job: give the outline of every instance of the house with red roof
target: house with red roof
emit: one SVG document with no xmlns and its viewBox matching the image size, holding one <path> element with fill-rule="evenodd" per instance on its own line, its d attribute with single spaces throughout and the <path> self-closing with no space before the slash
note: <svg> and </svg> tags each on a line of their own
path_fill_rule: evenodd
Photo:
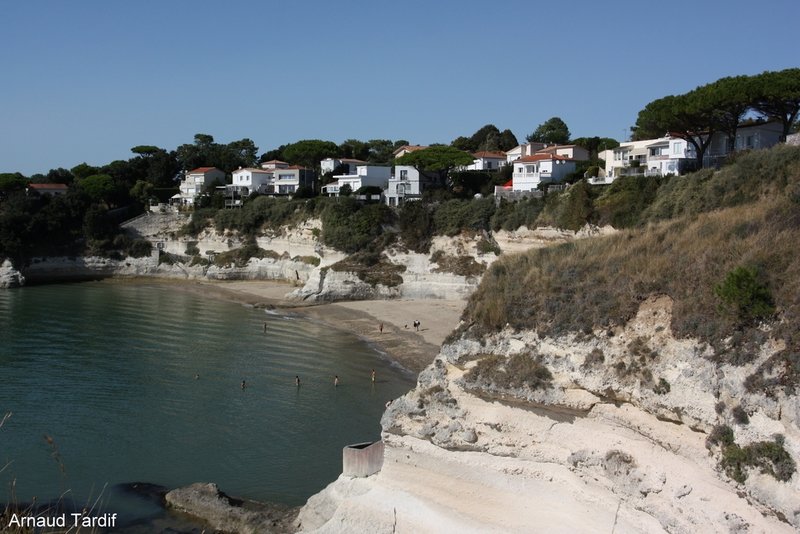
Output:
<svg viewBox="0 0 800 534">
<path fill-rule="evenodd" d="M 68 186 L 66 184 L 56 183 L 30 183 L 27 187 L 27 192 L 41 195 L 58 196 L 66 194 L 68 190 Z"/>
</svg>

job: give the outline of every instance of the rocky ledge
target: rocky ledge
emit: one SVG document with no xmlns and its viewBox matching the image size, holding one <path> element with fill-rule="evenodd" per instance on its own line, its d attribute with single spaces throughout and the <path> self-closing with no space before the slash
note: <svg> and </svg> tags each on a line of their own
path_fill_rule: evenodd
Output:
<svg viewBox="0 0 800 534">
<path fill-rule="evenodd" d="M 296 526 L 297 509 L 282 505 L 259 503 L 233 498 L 225 494 L 213 483 L 198 483 L 185 487 L 167 492 L 165 498 L 168 507 L 206 521 L 216 531 L 243 534 L 258 534 L 281 533 L 293 531 Z"/>
<path fill-rule="evenodd" d="M 465 338 L 444 346 L 433 364 L 420 374 L 416 389 L 391 404 L 382 419 L 385 454 L 382 472 L 364 479 L 341 478 L 309 500 L 298 516 L 304 532 L 423 532 L 432 531 L 489 532 L 554 531 L 607 532 L 796 532 L 800 525 L 800 477 L 794 469 L 800 459 L 800 404 L 796 395 L 751 393 L 744 386 L 744 379 L 782 346 L 768 340 L 751 363 L 737 367 L 712 362 L 697 341 L 676 339 L 670 334 L 671 300 L 663 296 L 643 302 L 636 318 L 610 335 L 540 338 L 533 332 L 503 332 L 479 342 Z M 720 428 L 728 428 L 733 443 L 724 453 L 716 441 Z M 648 364 L 631 371 L 642 357 Z M 755 451 L 769 450 L 761 459 Z"/>
</svg>

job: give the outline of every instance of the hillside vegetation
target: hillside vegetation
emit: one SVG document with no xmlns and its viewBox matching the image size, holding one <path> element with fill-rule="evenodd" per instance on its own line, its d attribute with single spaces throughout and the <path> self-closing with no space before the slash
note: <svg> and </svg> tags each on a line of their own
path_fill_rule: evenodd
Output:
<svg viewBox="0 0 800 534">
<path fill-rule="evenodd" d="M 465 311 L 465 323 L 473 336 L 479 337 L 506 328 L 537 330 L 542 336 L 572 333 L 611 335 L 611 328 L 632 318 L 643 300 L 652 295 L 667 295 L 674 300 L 672 326 L 675 336 L 696 338 L 712 346 L 717 359 L 734 364 L 748 362 L 759 344 L 769 336 L 786 341 L 786 347 L 747 380 L 749 389 L 796 388 L 800 383 L 800 267 L 796 261 L 800 232 L 800 148 L 781 146 L 771 150 L 743 154 L 724 169 L 657 181 L 642 178 L 620 181 L 598 193 L 583 185 L 574 186 L 545 208 L 541 215 L 579 218 L 574 211 L 579 210 L 587 221 L 616 224 L 628 230 L 609 237 L 580 241 L 503 258 L 492 264 Z"/>
</svg>

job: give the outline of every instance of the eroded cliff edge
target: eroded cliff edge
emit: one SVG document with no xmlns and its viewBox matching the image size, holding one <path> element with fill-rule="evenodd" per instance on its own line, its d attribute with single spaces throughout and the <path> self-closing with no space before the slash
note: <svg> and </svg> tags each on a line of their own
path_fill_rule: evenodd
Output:
<svg viewBox="0 0 800 534">
<path fill-rule="evenodd" d="M 612 335 L 541 337 L 531 332 L 503 331 L 481 341 L 462 339 L 445 345 L 436 360 L 420 376 L 416 389 L 391 404 L 382 420 L 386 450 L 382 472 L 366 479 L 341 478 L 310 500 L 300 514 L 301 531 L 346 532 L 364 528 L 377 532 L 465 531 L 469 532 L 556 531 L 607 532 L 794 532 L 800 525 L 800 487 L 796 471 L 784 482 L 769 471 L 781 468 L 766 459 L 763 466 L 743 466 L 747 478 L 741 483 L 732 479 L 722 464 L 722 454 L 708 439 L 721 424 L 732 429 L 739 447 L 779 440 L 792 463 L 800 458 L 800 404 L 796 395 L 753 393 L 744 388 L 745 378 L 782 348 L 780 343 L 766 342 L 753 362 L 738 366 L 717 364 L 699 354 L 708 349 L 695 340 L 677 339 L 671 333 L 672 299 L 661 296 L 643 302 L 636 316 Z M 618 371 L 644 356 L 654 380 Z M 499 374 L 515 369 L 516 376 L 485 376 L 489 357 L 504 363 L 492 366 Z M 547 382 L 546 387 L 532 387 L 539 379 Z M 520 367 L 519 358 L 531 360 Z"/>
</svg>

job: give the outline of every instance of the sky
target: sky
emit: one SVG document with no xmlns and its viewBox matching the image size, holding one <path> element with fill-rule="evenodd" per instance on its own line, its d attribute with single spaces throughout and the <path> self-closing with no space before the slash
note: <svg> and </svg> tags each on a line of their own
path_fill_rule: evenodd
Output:
<svg viewBox="0 0 800 534">
<path fill-rule="evenodd" d="M 249 137 L 262 152 L 303 139 L 323 139 L 340 143 L 346 139 L 405 139 L 414 144 L 447 143 L 490 123 L 513 132 L 520 141 L 551 116 L 563 118 L 574 137 L 595 136 L 626 139 L 639 111 L 650 101 L 671 94 L 679 94 L 726 76 L 800 67 L 800 48 L 796 39 L 800 8 L 799 0 L 679 0 L 652 2 L 646 0 L 494 1 L 405 0 L 401 2 L 366 1 L 150 0 L 131 2 L 100 0 L 0 1 L 0 172 L 40 173 L 85 162 L 97 166 L 132 157 L 131 147 L 151 144 L 170 150 L 193 141 L 196 133 L 210 134 L 221 144 Z"/>
</svg>

